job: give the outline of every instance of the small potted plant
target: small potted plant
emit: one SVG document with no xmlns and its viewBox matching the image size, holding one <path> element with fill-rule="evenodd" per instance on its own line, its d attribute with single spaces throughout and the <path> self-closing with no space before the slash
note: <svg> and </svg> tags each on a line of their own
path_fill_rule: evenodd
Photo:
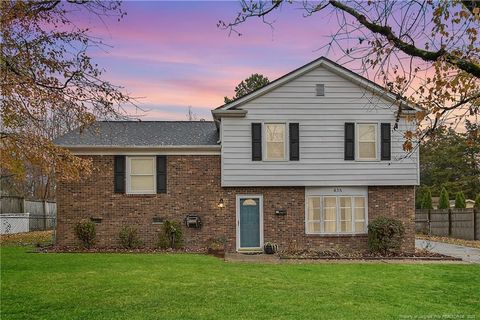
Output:
<svg viewBox="0 0 480 320">
<path fill-rule="evenodd" d="M 278 250 L 278 248 L 277 244 L 269 242 L 268 242 L 264 244 L 264 252 L 267 254 L 273 254 L 277 252 Z"/>
</svg>

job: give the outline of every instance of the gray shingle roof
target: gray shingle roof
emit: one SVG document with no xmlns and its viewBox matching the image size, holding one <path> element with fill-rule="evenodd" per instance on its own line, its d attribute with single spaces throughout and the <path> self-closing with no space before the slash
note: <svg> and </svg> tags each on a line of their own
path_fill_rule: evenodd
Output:
<svg viewBox="0 0 480 320">
<path fill-rule="evenodd" d="M 54 143 L 60 146 L 168 146 L 183 146 L 218 145 L 219 139 L 217 129 L 213 121 L 98 121 L 87 129 L 80 133 L 79 129 L 74 130 L 54 140 Z"/>
</svg>

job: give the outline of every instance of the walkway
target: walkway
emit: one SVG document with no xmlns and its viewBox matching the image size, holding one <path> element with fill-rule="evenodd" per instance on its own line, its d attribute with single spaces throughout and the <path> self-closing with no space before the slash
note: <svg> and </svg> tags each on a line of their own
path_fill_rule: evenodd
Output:
<svg viewBox="0 0 480 320">
<path fill-rule="evenodd" d="M 480 264 L 480 249 L 444 243 L 427 240 L 416 239 L 415 242 L 416 248 L 421 249 L 426 249 L 430 251 L 454 257 L 462 258 L 461 259 L 468 262 Z"/>
</svg>

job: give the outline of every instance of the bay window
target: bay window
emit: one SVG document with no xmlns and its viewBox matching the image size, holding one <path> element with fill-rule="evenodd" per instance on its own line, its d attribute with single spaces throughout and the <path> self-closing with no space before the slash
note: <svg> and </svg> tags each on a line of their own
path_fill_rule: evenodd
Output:
<svg viewBox="0 0 480 320">
<path fill-rule="evenodd" d="M 359 234 L 366 233 L 367 222 L 366 207 L 366 196 L 349 196 L 345 195 L 339 196 L 332 195 L 324 196 L 308 196 L 307 205 L 306 234 Z"/>
</svg>

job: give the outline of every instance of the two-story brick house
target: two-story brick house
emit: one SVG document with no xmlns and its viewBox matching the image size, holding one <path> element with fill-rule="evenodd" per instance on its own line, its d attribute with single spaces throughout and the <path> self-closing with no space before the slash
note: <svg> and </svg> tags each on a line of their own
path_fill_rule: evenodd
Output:
<svg viewBox="0 0 480 320">
<path fill-rule="evenodd" d="M 379 86 L 327 59 L 322 57 L 241 98 L 212 111 L 214 122 L 156 121 L 97 122 L 91 129 L 84 132 L 73 131 L 58 139 L 57 144 L 68 148 L 78 155 L 93 158 L 94 174 L 77 182 L 59 183 L 57 191 L 58 213 L 57 242 L 61 245 L 76 245 L 72 226 L 82 219 L 93 219 L 97 224 L 97 246 L 118 246 L 119 231 L 124 225 L 136 226 L 146 245 L 155 247 L 162 220 L 173 220 L 183 222 L 186 215 L 195 214 L 201 218 L 201 228 L 185 228 L 185 244 L 190 247 L 204 247 L 210 238 L 225 238 L 227 251 L 260 250 L 266 241 L 277 243 L 280 249 L 333 249 L 349 251 L 366 249 L 368 222 L 380 216 L 394 217 L 404 221 L 406 232 L 405 251 L 414 251 L 414 186 L 419 183 L 418 152 L 406 155 L 402 148 L 404 131 L 410 126 L 404 116 L 415 111 L 412 106 L 404 105 L 399 116 L 396 97 Z"/>
</svg>

